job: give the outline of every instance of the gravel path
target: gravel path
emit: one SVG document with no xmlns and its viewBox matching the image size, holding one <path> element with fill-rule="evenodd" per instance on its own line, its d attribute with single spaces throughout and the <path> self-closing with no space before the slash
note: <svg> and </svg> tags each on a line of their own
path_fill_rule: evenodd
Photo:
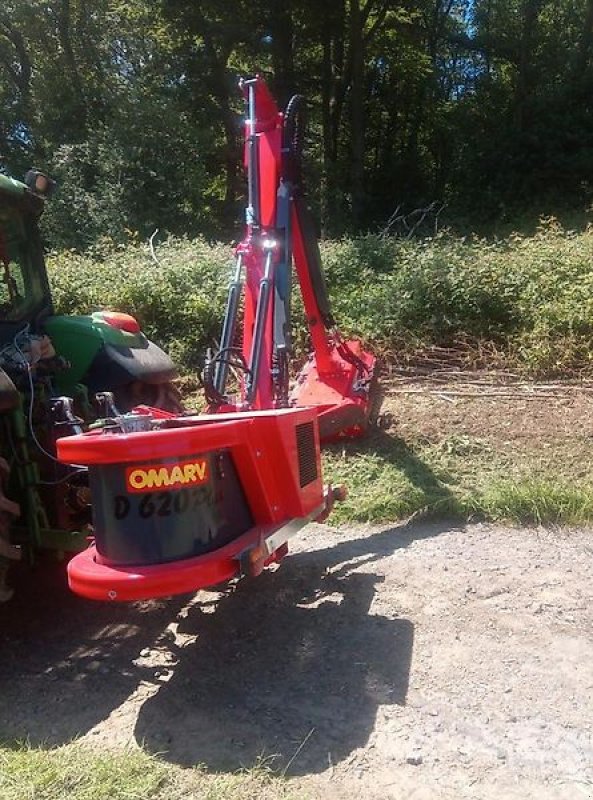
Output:
<svg viewBox="0 0 593 800">
<path fill-rule="evenodd" d="M 236 769 L 267 757 L 309 796 L 317 798 L 436 798 L 576 800 L 593 797 L 593 542 L 590 531 L 521 530 L 479 525 L 461 528 L 443 524 L 415 524 L 390 529 L 309 527 L 279 570 L 228 590 L 129 607 L 92 604 L 67 595 L 58 577 L 32 581 L 22 602 L 1 607 L 0 731 L 4 737 L 28 736 L 33 743 L 60 744 L 75 736 L 111 746 L 135 741 L 181 765 L 202 763 L 212 770 Z"/>
</svg>

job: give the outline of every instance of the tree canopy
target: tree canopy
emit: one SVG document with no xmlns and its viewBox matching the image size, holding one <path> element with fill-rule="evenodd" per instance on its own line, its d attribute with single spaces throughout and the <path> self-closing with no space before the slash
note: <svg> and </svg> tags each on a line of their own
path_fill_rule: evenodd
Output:
<svg viewBox="0 0 593 800">
<path fill-rule="evenodd" d="M 105 234 L 118 241 L 134 230 L 146 237 L 156 228 L 174 233 L 227 235 L 238 216 L 244 190 L 241 169 L 241 98 L 237 88 L 238 78 L 258 72 L 267 75 L 281 104 L 295 91 L 306 95 L 309 105 L 309 176 L 323 229 L 330 234 L 380 228 L 398 206 L 407 210 L 436 201 L 482 219 L 535 205 L 543 210 L 557 203 L 590 203 L 593 184 L 593 0 L 298 0 L 202 1 L 164 0 L 5 0 L 0 9 L 0 169 L 18 177 L 33 165 L 56 176 L 61 188 L 49 211 L 47 225 L 51 244 L 84 248 Z"/>
</svg>

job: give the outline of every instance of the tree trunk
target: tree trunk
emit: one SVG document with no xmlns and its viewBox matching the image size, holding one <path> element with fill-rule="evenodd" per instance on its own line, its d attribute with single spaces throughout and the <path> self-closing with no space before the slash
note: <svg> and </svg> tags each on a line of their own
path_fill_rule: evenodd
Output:
<svg viewBox="0 0 593 800">
<path fill-rule="evenodd" d="M 271 17 L 272 21 L 271 29 L 272 33 L 272 60 L 274 75 L 272 86 L 274 94 L 281 108 L 286 104 L 295 90 L 294 45 L 293 40 L 294 36 L 292 15 L 290 9 L 282 4 Z"/>
<path fill-rule="evenodd" d="M 587 64 L 593 40 L 593 0 L 588 0 L 585 15 L 583 29 L 578 48 L 577 57 L 575 63 L 575 72 L 574 76 L 576 81 L 580 82 L 587 66 Z"/>
<path fill-rule="evenodd" d="M 351 67 L 350 106 L 351 164 L 350 174 L 351 178 L 352 213 L 353 222 L 356 227 L 360 226 L 362 222 L 365 203 L 364 196 L 365 124 L 364 113 L 365 96 L 364 75 L 364 55 L 363 18 L 359 0 L 350 0 L 349 29 L 349 47 Z"/>
<path fill-rule="evenodd" d="M 322 64 L 322 120 L 323 166 L 322 227 L 325 233 L 338 231 L 341 227 L 338 200 L 338 160 L 340 152 L 339 141 L 345 98 L 349 80 L 348 68 L 345 64 L 345 9 L 343 0 L 329 10 L 325 9 L 321 33 L 323 51 Z"/>
<path fill-rule="evenodd" d="M 323 170 L 321 200 L 321 227 L 324 234 L 329 233 L 335 214 L 335 162 L 333 158 L 334 146 L 332 140 L 331 117 L 332 89 L 332 38 L 331 34 L 332 28 L 331 21 L 326 16 L 323 21 L 322 32 L 322 45 L 323 49 L 321 98 L 322 114 Z"/>
<path fill-rule="evenodd" d="M 533 90 L 533 77 L 534 71 L 532 59 L 535 36 L 535 29 L 541 8 L 544 0 L 525 0 L 523 8 L 523 22 L 521 39 L 519 45 L 517 82 L 515 96 L 515 122 L 517 130 L 520 134 L 528 124 L 528 112 L 529 98 Z"/>
<path fill-rule="evenodd" d="M 20 31 L 10 24 L 8 20 L 0 17 L 0 36 L 4 36 L 10 43 L 13 47 L 18 60 L 19 68 L 15 69 L 14 64 L 8 59 L 2 61 L 7 72 L 18 91 L 20 95 L 21 103 L 24 109 L 29 110 L 31 94 L 32 63 L 27 50 L 24 39 Z"/>
</svg>

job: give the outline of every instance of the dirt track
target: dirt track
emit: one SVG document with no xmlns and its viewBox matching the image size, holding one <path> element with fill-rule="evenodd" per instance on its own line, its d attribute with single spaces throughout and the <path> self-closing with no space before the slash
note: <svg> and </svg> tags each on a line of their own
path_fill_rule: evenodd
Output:
<svg viewBox="0 0 593 800">
<path fill-rule="evenodd" d="M 593 797 L 593 607 L 591 534 L 587 531 L 561 532 L 511 530 L 484 526 L 454 528 L 443 524 L 384 529 L 332 529 L 311 525 L 281 569 L 231 590 L 135 607 L 94 605 L 67 595 L 58 577 L 31 585 L 28 602 L 1 608 L 0 730 L 5 737 L 28 736 L 33 743 L 59 744 L 78 736 L 111 745 L 135 740 L 179 765 L 203 763 L 212 770 L 232 770 L 267 755 L 312 797 L 335 798 L 568 798 Z"/>
</svg>

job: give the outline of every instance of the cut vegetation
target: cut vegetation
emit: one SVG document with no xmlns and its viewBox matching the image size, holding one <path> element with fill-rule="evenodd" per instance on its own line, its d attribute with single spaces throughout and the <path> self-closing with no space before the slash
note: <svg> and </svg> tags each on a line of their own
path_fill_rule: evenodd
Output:
<svg viewBox="0 0 593 800">
<path fill-rule="evenodd" d="M 385 522 L 417 515 L 458 517 L 464 519 L 483 519 L 528 524 L 583 524 L 593 519 L 593 469 L 591 458 L 593 427 L 593 394 L 583 386 L 531 392 L 506 384 L 502 387 L 483 385 L 484 377 L 476 378 L 475 390 L 461 389 L 456 383 L 444 383 L 439 381 L 398 384 L 387 391 L 378 428 L 365 440 L 337 445 L 325 452 L 326 475 L 332 480 L 348 485 L 349 498 L 332 513 L 331 522 Z"/>
</svg>

